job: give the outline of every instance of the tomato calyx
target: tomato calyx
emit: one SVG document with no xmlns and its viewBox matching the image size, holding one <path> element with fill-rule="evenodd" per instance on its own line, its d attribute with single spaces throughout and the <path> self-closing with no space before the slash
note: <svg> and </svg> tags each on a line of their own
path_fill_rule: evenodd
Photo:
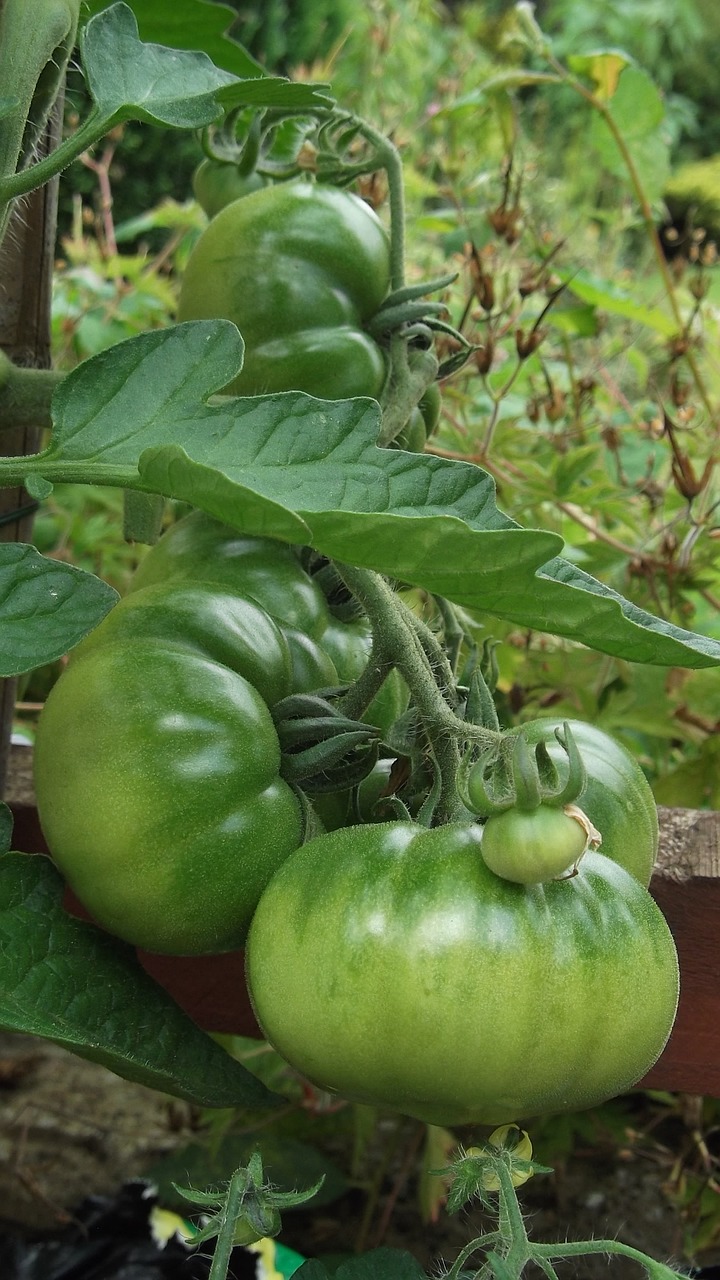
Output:
<svg viewBox="0 0 720 1280">
<path fill-rule="evenodd" d="M 513 808 L 531 812 L 543 805 L 560 808 L 571 803 L 581 794 L 586 782 L 586 770 L 568 722 L 564 722 L 562 730 L 556 730 L 555 735 L 567 758 L 567 773 L 562 777 L 544 742 L 537 742 L 532 749 L 521 733 L 503 736 L 497 749 L 491 756 L 474 760 L 472 751 L 466 755 L 461 772 L 463 800 L 473 812 L 486 818 Z M 507 747 L 511 743 L 512 749 L 508 759 Z"/>
<path fill-rule="evenodd" d="M 310 694 L 293 694 L 274 705 L 272 713 L 281 749 L 281 775 L 288 783 L 301 783 L 304 790 L 322 792 L 348 788 L 360 782 L 372 769 L 376 761 L 380 731 L 373 726 L 346 716 L 333 705 L 333 698 L 340 697 L 346 688 L 339 687 Z"/>
</svg>

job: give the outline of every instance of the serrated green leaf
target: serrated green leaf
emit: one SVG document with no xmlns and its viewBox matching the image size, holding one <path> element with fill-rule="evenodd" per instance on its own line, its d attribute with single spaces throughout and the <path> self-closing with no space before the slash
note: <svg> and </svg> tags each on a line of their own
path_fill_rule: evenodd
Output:
<svg viewBox="0 0 720 1280">
<path fill-rule="evenodd" d="M 240 365 L 241 341 L 233 324 L 206 320 L 138 336 L 91 359 L 67 376 L 53 398 L 57 430 L 45 453 L 0 461 L 0 479 L 13 484 L 33 473 L 50 479 L 127 486 L 186 500 L 245 531 L 311 545 L 331 557 L 376 570 L 482 612 L 567 637 L 633 661 L 700 668 L 720 663 L 720 643 L 658 620 L 555 554 L 563 544 L 556 534 L 522 528 L 496 508 L 494 480 L 476 465 L 376 447 L 380 410 L 372 400 L 324 402 L 300 393 L 239 399 L 223 397 L 208 403 L 208 395 L 230 382 Z"/>
<path fill-rule="evenodd" d="M 64 883 L 49 859 L 41 855 L 6 853 L 0 856 L 0 1024 L 7 1030 L 40 1036 L 105 1066 L 124 1077 L 203 1106 L 269 1106 L 274 1095 L 198 1028 L 142 969 L 132 949 L 91 925 L 72 918 L 62 907 Z"/>
<path fill-rule="evenodd" d="M 263 76 L 265 71 L 238 42 L 228 37 L 226 33 L 237 17 L 236 10 L 217 0 L 175 0 L 170 6 L 167 0 L 128 0 L 129 6 L 135 14 L 142 39 L 146 41 L 167 44 L 175 48 L 205 52 L 217 66 L 240 77 Z M 92 16 L 108 8 L 111 0 L 84 0 L 83 12 Z"/>
<path fill-rule="evenodd" d="M 99 115 L 110 124 L 132 118 L 178 128 L 198 128 L 210 123 L 223 113 L 216 95 L 219 89 L 236 82 L 235 76 L 216 67 L 205 53 L 171 49 L 162 45 L 140 42 L 136 18 L 126 3 L 116 3 L 90 20 L 80 33 L 81 58 L 87 84 Z"/>
<path fill-rule="evenodd" d="M 98 578 L 69 564 L 42 556 L 32 546 L 19 543 L 0 543 L 0 676 L 12 677 L 53 661 L 67 652 L 108 613 L 118 598 L 117 592 Z"/>
</svg>

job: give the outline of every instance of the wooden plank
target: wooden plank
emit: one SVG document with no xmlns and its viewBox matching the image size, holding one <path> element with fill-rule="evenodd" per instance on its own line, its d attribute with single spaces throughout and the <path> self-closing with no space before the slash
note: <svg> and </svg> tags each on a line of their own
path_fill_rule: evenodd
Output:
<svg viewBox="0 0 720 1280">
<path fill-rule="evenodd" d="M 720 812 L 681 809 L 660 809 L 660 852 L 650 889 L 669 923 L 678 950 L 681 974 L 681 993 L 678 1014 L 671 1038 L 663 1055 L 642 1083 L 652 1087 L 720 1097 Z"/>
<path fill-rule="evenodd" d="M 677 945 L 681 972 L 681 997 L 676 1025 L 662 1057 L 641 1083 L 646 1087 L 720 1097 L 720 812 L 677 809 L 660 809 L 660 854 L 650 888 L 667 919 Z M 259 1035 L 244 984 L 242 952 L 218 956 L 183 958 L 139 954 L 144 966 L 176 1000 L 205 1030 L 254 1036 Z M 31 853 L 45 850 L 33 802 L 28 748 L 13 748 L 13 766 L 8 800 L 16 817 L 15 847 Z"/>
</svg>

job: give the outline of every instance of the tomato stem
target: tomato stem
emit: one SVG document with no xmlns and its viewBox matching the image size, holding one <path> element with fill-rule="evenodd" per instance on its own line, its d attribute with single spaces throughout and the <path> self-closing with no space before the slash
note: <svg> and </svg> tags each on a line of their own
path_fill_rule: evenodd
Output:
<svg viewBox="0 0 720 1280">
<path fill-rule="evenodd" d="M 397 667 L 406 681 L 427 739 L 433 745 L 432 758 L 438 782 L 438 791 L 426 816 L 436 824 L 466 818 L 466 810 L 459 797 L 457 781 L 461 760 L 461 745 L 471 738 L 483 749 L 497 749 L 499 734 L 483 727 L 469 724 L 457 715 L 457 694 L 452 667 L 441 645 L 427 626 L 403 603 L 385 580 L 376 572 L 338 563 L 337 569 L 349 589 L 362 604 L 371 622 L 374 637 L 373 662 L 380 668 L 390 665 Z M 357 686 L 343 699 L 342 709 L 347 715 L 356 713 Z"/>
</svg>

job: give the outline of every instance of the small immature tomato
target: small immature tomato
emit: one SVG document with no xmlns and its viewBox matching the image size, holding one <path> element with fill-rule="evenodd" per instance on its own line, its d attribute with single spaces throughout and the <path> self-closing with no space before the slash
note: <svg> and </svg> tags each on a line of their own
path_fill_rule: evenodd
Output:
<svg viewBox="0 0 720 1280">
<path fill-rule="evenodd" d="M 572 870 L 588 847 L 588 830 L 582 820 L 583 815 L 575 816 L 563 809 L 542 804 L 533 810 L 513 808 L 489 817 L 483 828 L 481 854 L 488 868 L 501 878 L 520 884 L 542 883 L 556 878 Z"/>
</svg>

